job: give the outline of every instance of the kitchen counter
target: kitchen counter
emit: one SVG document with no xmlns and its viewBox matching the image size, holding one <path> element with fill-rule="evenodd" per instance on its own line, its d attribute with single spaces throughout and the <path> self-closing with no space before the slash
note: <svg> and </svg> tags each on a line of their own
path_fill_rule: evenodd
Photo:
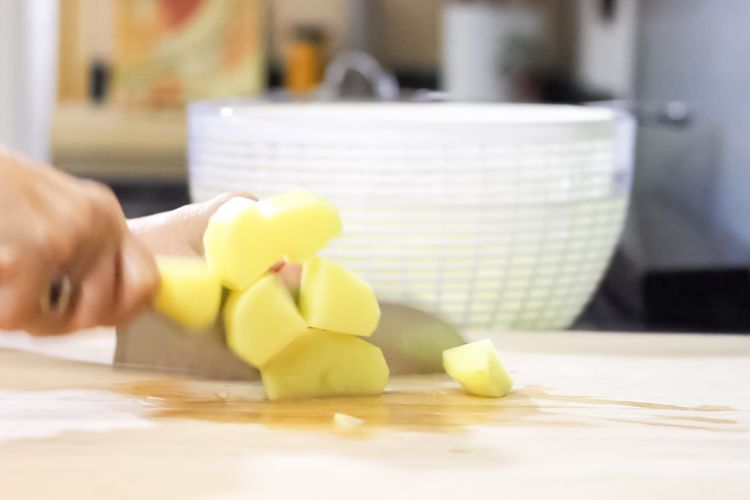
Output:
<svg viewBox="0 0 750 500">
<path fill-rule="evenodd" d="M 150 111 L 146 110 L 122 110 L 112 107 L 73 103 L 67 103 L 58 107 L 53 120 L 51 133 L 52 163 L 61 169 L 75 175 L 116 182 L 126 182 L 135 180 L 157 182 L 184 182 L 187 177 L 187 120 L 183 110 Z"/>
<path fill-rule="evenodd" d="M 113 345 L 113 332 L 98 330 L 68 337 L 38 340 L 12 333 L 0 333 L 0 498 L 259 498 L 351 499 L 424 498 L 517 499 L 748 498 L 750 480 L 750 336 L 707 336 L 571 333 L 507 333 L 492 335 L 517 384 L 512 395 L 498 401 L 462 395 L 444 376 L 394 378 L 385 397 L 274 404 L 263 401 L 260 385 L 179 379 L 160 374 L 113 369 L 109 363 Z M 348 413 L 366 420 L 361 427 L 339 428 L 332 422 L 334 412 Z"/>
</svg>

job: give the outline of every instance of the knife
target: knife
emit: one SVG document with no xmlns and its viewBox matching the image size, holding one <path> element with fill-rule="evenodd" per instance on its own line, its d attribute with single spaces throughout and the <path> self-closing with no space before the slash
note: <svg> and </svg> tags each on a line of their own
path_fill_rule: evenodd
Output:
<svg viewBox="0 0 750 500">
<path fill-rule="evenodd" d="M 188 331 L 169 319 L 155 312 L 149 312 L 139 317 L 127 327 L 117 329 L 117 345 L 115 353 L 115 366 L 149 370 L 221 380 L 258 380 L 259 372 L 236 356 L 226 344 L 224 331 L 220 321 L 209 328 L 197 331 Z M 465 343 L 459 332 L 447 322 L 433 315 L 410 306 L 386 302 L 381 304 L 381 320 L 374 334 L 366 339 L 382 349 L 392 374 L 422 374 L 442 372 L 442 351 Z"/>
</svg>

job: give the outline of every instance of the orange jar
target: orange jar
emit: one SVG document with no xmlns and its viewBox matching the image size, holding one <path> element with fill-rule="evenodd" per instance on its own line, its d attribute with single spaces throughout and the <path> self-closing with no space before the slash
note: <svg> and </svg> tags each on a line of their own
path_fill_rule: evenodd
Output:
<svg viewBox="0 0 750 500">
<path fill-rule="evenodd" d="M 286 53 L 285 68 L 285 88 L 294 94 L 305 94 L 315 89 L 322 80 L 323 62 L 323 33 L 319 28 L 305 25 L 295 27 L 293 40 L 289 45 Z"/>
</svg>

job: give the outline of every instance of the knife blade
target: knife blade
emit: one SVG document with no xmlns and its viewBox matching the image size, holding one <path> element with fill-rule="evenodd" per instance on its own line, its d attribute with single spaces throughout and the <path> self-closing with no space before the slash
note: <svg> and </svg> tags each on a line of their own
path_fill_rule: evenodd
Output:
<svg viewBox="0 0 750 500">
<path fill-rule="evenodd" d="M 169 319 L 155 312 L 149 312 L 139 317 L 127 327 L 117 329 L 117 343 L 114 362 L 117 367 L 153 370 L 175 374 L 222 380 L 258 380 L 259 372 L 236 356 L 227 345 L 222 324 L 218 322 L 209 328 L 197 331 L 188 331 Z M 392 374 L 413 374 L 438 373 L 442 371 L 442 351 L 464 343 L 464 339 L 454 327 L 442 319 L 413 307 L 394 303 L 381 303 L 381 318 L 378 328 L 368 340 L 382 349 Z"/>
</svg>

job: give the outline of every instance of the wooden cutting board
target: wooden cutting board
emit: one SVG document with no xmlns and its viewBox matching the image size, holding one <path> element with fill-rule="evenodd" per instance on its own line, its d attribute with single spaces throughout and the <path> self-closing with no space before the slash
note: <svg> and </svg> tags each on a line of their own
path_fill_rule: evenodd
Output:
<svg viewBox="0 0 750 500">
<path fill-rule="evenodd" d="M 748 498 L 750 494 L 750 337 L 569 333 L 492 335 L 516 381 L 516 391 L 500 401 L 463 396 L 451 381 L 441 376 L 396 378 L 385 397 L 275 404 L 264 402 L 258 384 L 209 382 L 167 377 L 160 374 L 114 370 L 108 363 L 113 345 L 112 331 L 94 331 L 65 338 L 37 341 L 18 334 L 0 334 L 0 498 L 228 498 L 379 499 L 397 498 L 618 499 L 647 498 Z M 350 430 L 333 424 L 336 411 L 362 418 L 366 423 Z"/>
</svg>

